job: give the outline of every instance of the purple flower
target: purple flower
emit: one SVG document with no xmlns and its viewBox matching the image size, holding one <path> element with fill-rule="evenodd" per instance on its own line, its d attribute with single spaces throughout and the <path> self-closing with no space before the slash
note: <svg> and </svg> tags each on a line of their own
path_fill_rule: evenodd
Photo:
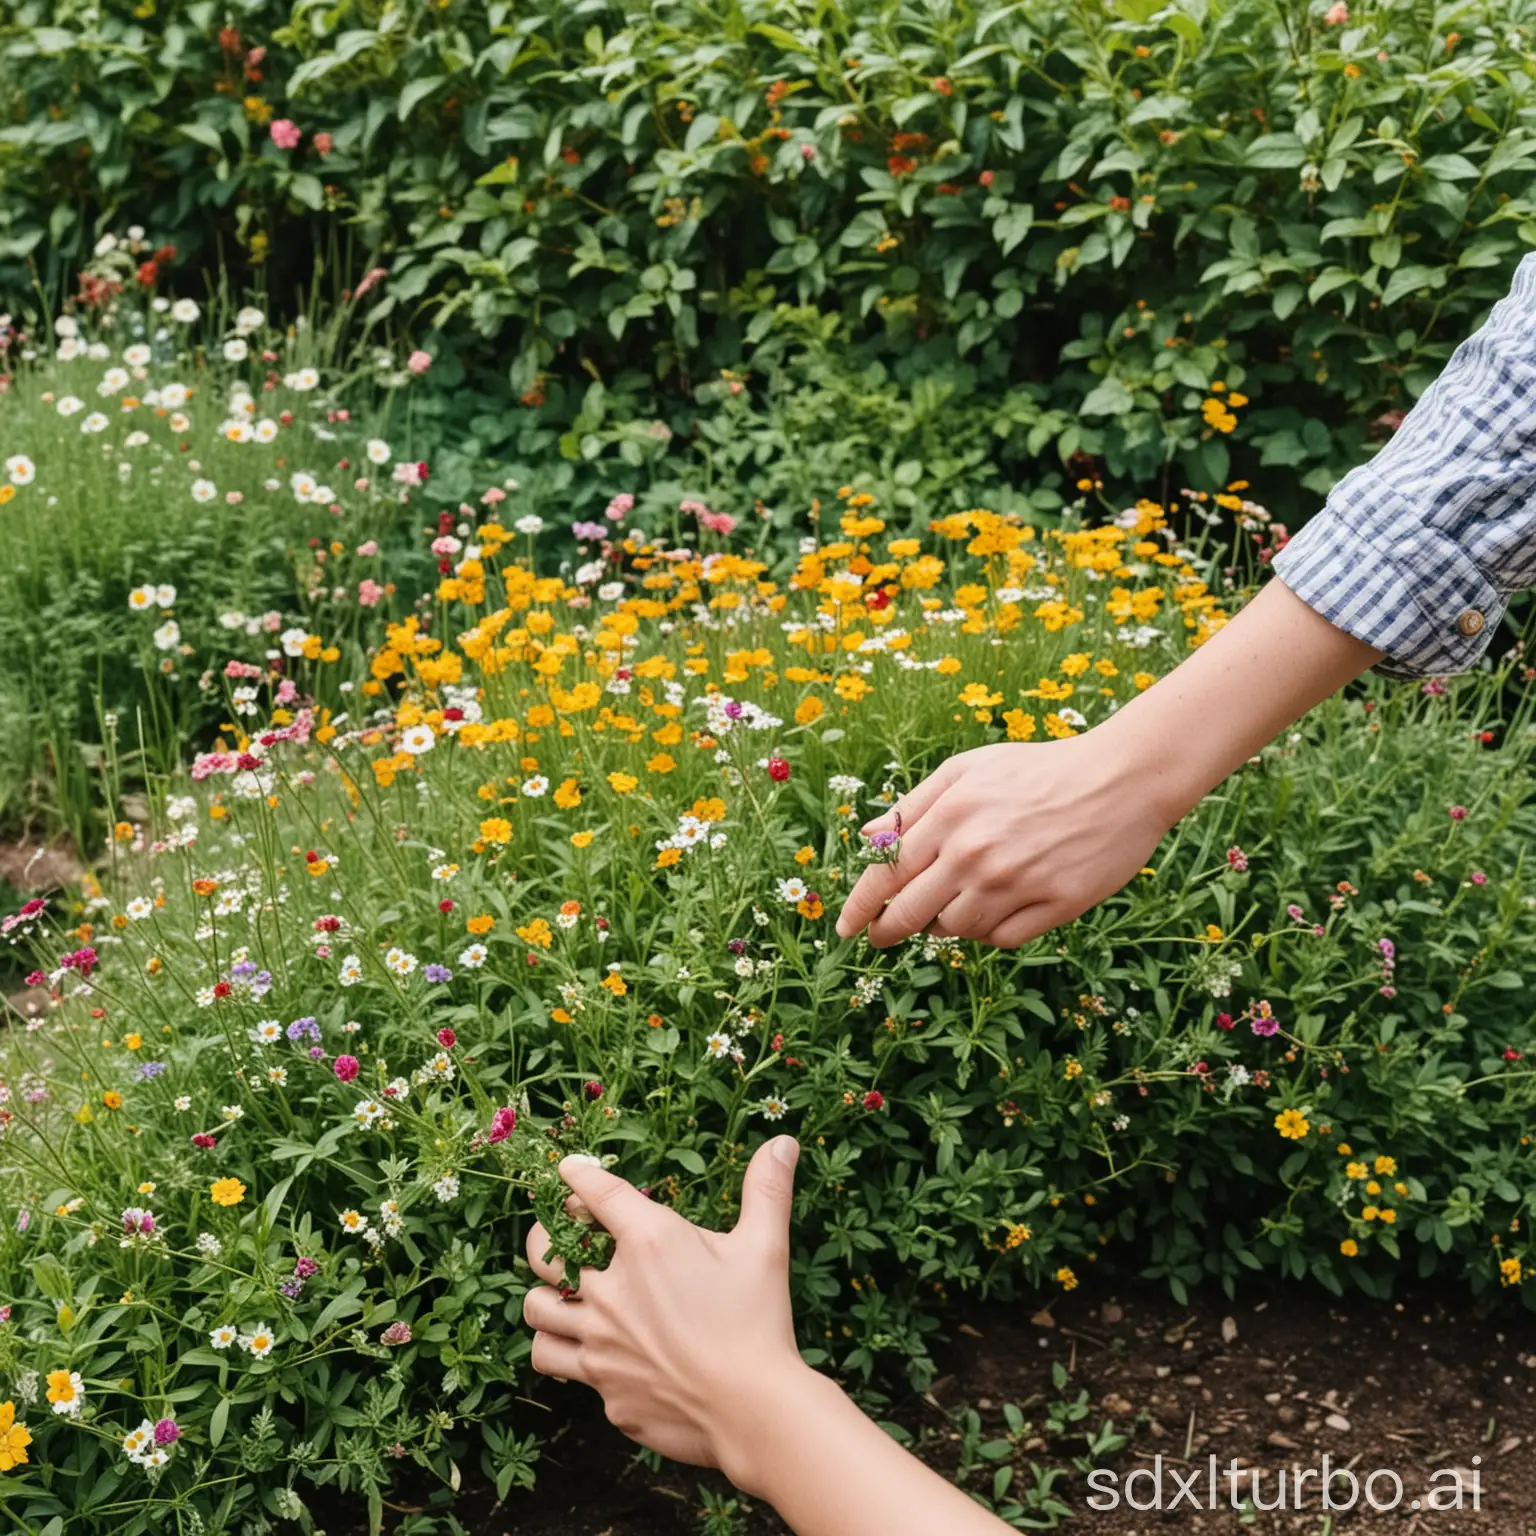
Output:
<svg viewBox="0 0 1536 1536">
<path fill-rule="evenodd" d="M 1389 938 L 1384 937 L 1378 940 L 1377 947 L 1384 961 L 1390 965 L 1395 962 L 1396 951 L 1394 942 Z"/>
<path fill-rule="evenodd" d="M 890 830 L 883 830 L 872 835 L 869 840 L 870 848 L 877 852 L 886 852 L 895 846 L 899 840 L 898 834 Z"/>
<path fill-rule="evenodd" d="M 130 1236 L 152 1237 L 155 1231 L 156 1223 L 152 1212 L 138 1207 L 129 1207 L 122 1212 L 121 1220 L 124 1233 Z"/>
<path fill-rule="evenodd" d="M 606 537 L 607 531 L 604 524 L 590 521 L 578 521 L 572 524 L 573 535 L 579 540 L 600 540 Z"/>
<path fill-rule="evenodd" d="M 305 1282 L 302 1277 L 296 1273 L 283 1281 L 279 1287 L 280 1294 L 290 1300 L 296 1300 L 302 1294 Z"/>
<path fill-rule="evenodd" d="M 1298 904 L 1292 903 L 1287 908 L 1287 914 L 1294 922 L 1302 922 L 1306 919 L 1303 910 Z"/>
<path fill-rule="evenodd" d="M 290 1041 L 297 1042 L 304 1038 L 317 1042 L 322 1038 L 316 1017 L 306 1016 L 294 1020 L 288 1025 L 286 1033 Z"/>
<path fill-rule="evenodd" d="M 1252 1033 L 1257 1036 L 1266 1038 L 1274 1036 L 1278 1032 L 1279 1026 L 1279 1021 L 1272 1017 L 1257 1016 L 1251 1022 Z"/>
<path fill-rule="evenodd" d="M 308 1052 L 310 1059 L 318 1061 L 324 1059 L 325 1053 L 324 1048 L 317 1044 L 309 1047 Z"/>
<path fill-rule="evenodd" d="M 430 983 L 439 984 L 451 981 L 453 973 L 448 967 L 438 964 L 428 964 L 424 970 L 425 979 Z"/>
<path fill-rule="evenodd" d="M 168 1446 L 173 1444 L 180 1438 L 181 1432 L 175 1420 L 171 1418 L 162 1418 L 156 1424 L 154 1430 L 154 1441 L 157 1446 Z"/>
<path fill-rule="evenodd" d="M 138 1069 L 139 1078 L 146 1080 L 152 1080 L 162 1075 L 166 1070 L 166 1062 L 156 1060 L 143 1062 Z"/>
<path fill-rule="evenodd" d="M 18 1233 L 24 1233 L 29 1230 L 31 1218 L 30 1211 L 24 1208 L 19 1210 L 16 1219 L 15 1228 Z"/>
<path fill-rule="evenodd" d="M 741 719 L 743 712 L 743 708 L 740 702 L 733 699 L 727 702 L 724 707 L 724 711 L 727 717 L 733 720 Z"/>
<path fill-rule="evenodd" d="M 302 1255 L 296 1258 L 294 1268 L 295 1275 L 301 1279 L 308 1279 L 319 1273 L 321 1267 L 314 1258 Z"/>
</svg>

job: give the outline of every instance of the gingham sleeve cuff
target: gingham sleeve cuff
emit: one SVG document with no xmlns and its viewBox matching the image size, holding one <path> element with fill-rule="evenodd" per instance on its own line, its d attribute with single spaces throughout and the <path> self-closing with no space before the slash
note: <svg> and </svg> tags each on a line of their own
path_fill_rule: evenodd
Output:
<svg viewBox="0 0 1536 1536">
<path fill-rule="evenodd" d="M 1365 466 L 1353 470 L 1335 489 L 1326 506 L 1274 557 L 1274 571 L 1289 589 L 1337 627 L 1385 654 L 1375 670 L 1393 678 L 1414 679 L 1466 671 L 1484 655 L 1507 601 L 1453 537 L 1429 525 Z"/>
</svg>

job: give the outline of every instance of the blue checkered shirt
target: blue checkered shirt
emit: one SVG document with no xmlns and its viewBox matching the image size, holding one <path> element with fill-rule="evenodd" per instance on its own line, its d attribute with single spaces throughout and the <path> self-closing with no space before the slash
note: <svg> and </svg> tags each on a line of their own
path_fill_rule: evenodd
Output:
<svg viewBox="0 0 1536 1536">
<path fill-rule="evenodd" d="M 1536 254 L 1522 260 L 1509 294 L 1496 305 L 1482 328 L 1463 342 L 1378 455 L 1340 480 L 1323 508 L 1275 558 L 1274 569 L 1289 588 L 1332 623 L 1386 655 L 1378 670 L 1403 679 L 1453 673 L 1472 667 L 1486 648 L 1512 591 L 1536 586 Z"/>
</svg>

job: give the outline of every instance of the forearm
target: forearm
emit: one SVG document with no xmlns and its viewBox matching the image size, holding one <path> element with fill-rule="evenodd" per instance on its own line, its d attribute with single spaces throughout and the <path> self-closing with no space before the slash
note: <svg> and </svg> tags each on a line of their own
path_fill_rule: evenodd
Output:
<svg viewBox="0 0 1536 1536">
<path fill-rule="evenodd" d="M 1278 580 L 1271 580 L 1252 602 L 1183 663 L 1095 730 L 1106 747 L 1138 766 L 1138 781 L 1171 822 L 1178 820 L 1209 791 L 1290 724 L 1380 659 L 1381 654 L 1320 616 Z"/>
<path fill-rule="evenodd" d="M 997 1536 L 1008 1528 L 953 1485 L 906 1452 L 829 1379 L 807 1368 L 794 1368 L 754 1397 L 750 1418 L 727 1432 L 731 1442 L 721 1459 L 725 1470 L 744 1490 L 771 1503 L 797 1536 L 935 1536 Z"/>
</svg>

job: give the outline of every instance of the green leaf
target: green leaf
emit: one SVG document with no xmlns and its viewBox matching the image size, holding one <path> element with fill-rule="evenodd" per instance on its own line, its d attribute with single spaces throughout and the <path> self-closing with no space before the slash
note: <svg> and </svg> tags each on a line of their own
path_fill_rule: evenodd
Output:
<svg viewBox="0 0 1536 1536">
<path fill-rule="evenodd" d="M 1103 380 L 1086 396 L 1079 409 L 1083 416 L 1114 416 L 1126 414 L 1134 408 L 1135 402 L 1132 393 L 1123 381 L 1115 377 L 1108 377 Z"/>
<path fill-rule="evenodd" d="M 1382 295 L 1381 302 L 1384 307 L 1389 307 L 1408 295 L 1426 288 L 1437 288 L 1444 285 L 1446 278 L 1446 268 L 1409 264 L 1398 268 L 1393 274 Z"/>
<path fill-rule="evenodd" d="M 706 1165 L 703 1158 L 696 1150 L 689 1148 L 674 1148 L 670 1154 L 671 1158 L 689 1172 L 697 1176 L 703 1176 L 706 1172 Z"/>
<path fill-rule="evenodd" d="M 1432 156 L 1422 162 L 1419 168 L 1427 176 L 1446 181 L 1477 179 L 1481 173 L 1476 166 L 1463 155 L 1456 153 L 1446 153 Z"/>
<path fill-rule="evenodd" d="M 228 1422 L 231 1400 L 228 1396 L 221 1396 L 214 1408 L 209 1421 L 209 1439 L 211 1447 L 217 1448 L 223 1439 Z"/>
<path fill-rule="evenodd" d="M 437 75 L 423 77 L 412 81 L 402 90 L 397 109 L 398 121 L 405 122 L 413 109 L 428 97 L 440 86 L 445 83 L 446 76 Z"/>
<path fill-rule="evenodd" d="M 1249 145 L 1245 157 L 1245 163 L 1251 167 L 1265 169 L 1283 169 L 1298 168 L 1305 163 L 1308 157 L 1306 148 L 1293 132 L 1261 135 Z"/>
<path fill-rule="evenodd" d="M 993 234 L 1005 256 L 1011 253 L 1025 238 L 1034 222 L 1034 212 L 1032 206 L 1024 204 L 1012 205 L 993 222 Z"/>
</svg>

